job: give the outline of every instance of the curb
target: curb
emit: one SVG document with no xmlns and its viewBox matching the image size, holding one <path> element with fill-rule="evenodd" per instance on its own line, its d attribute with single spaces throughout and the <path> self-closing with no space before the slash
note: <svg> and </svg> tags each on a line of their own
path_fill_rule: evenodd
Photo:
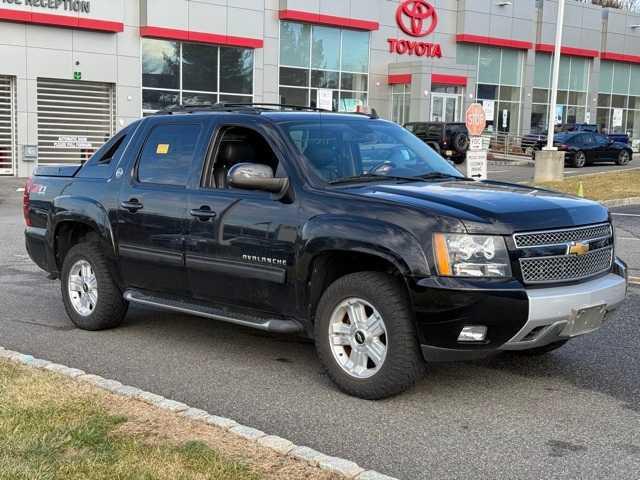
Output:
<svg viewBox="0 0 640 480">
<path fill-rule="evenodd" d="M 488 160 L 488 165 L 499 166 L 522 166 L 533 167 L 535 164 L 535 162 L 528 160 Z"/>
<path fill-rule="evenodd" d="M 210 413 L 164 397 L 96 375 L 88 374 L 81 370 L 54 363 L 28 355 L 5 349 L 0 345 L 0 358 L 24 365 L 33 368 L 51 371 L 60 374 L 76 381 L 85 382 L 114 394 L 131 399 L 139 400 L 163 410 L 169 411 L 196 422 L 200 422 L 215 426 L 280 454 L 300 460 L 329 472 L 341 475 L 349 479 L 362 480 L 398 480 L 372 470 L 366 470 L 355 463 L 342 458 L 329 456 L 305 446 L 298 446 L 286 439 L 263 432 L 254 428 L 242 425 L 231 419 L 210 414 Z"/>
<path fill-rule="evenodd" d="M 601 202 L 604 206 L 611 208 L 615 207 L 619 207 L 635 205 L 640 205 L 640 197 L 632 197 L 630 198 L 609 200 Z"/>
</svg>

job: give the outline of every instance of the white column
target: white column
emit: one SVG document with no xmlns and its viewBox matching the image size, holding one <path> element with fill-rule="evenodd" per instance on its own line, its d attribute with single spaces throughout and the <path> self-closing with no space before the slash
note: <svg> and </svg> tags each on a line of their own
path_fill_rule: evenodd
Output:
<svg viewBox="0 0 640 480">
<path fill-rule="evenodd" d="M 552 82 L 552 86 L 549 110 L 547 144 L 544 150 L 555 150 L 553 143 L 555 132 L 555 118 L 557 102 L 557 96 L 559 76 L 561 53 L 561 49 L 565 3 L 565 0 L 559 0 L 558 5 L 557 27 L 556 28 L 555 46 L 553 59 Z"/>
</svg>

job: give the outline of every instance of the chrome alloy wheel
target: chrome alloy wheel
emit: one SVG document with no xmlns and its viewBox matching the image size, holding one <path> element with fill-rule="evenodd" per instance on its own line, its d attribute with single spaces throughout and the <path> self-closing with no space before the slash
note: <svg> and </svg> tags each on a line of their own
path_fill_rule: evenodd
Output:
<svg viewBox="0 0 640 480">
<path fill-rule="evenodd" d="M 623 150 L 620 154 L 619 157 L 619 165 L 626 165 L 628 164 L 630 160 L 630 156 L 628 152 Z"/>
<path fill-rule="evenodd" d="M 85 317 L 91 315 L 97 305 L 98 297 L 97 278 L 90 263 L 85 260 L 79 260 L 70 268 L 68 279 L 68 292 L 71 303 L 75 311 L 80 315 Z"/>
<path fill-rule="evenodd" d="M 355 378 L 362 379 L 370 378 L 377 373 L 384 364 L 387 354 L 387 331 L 382 315 L 369 303 L 359 298 L 348 298 L 340 303 L 334 310 L 331 316 L 329 324 L 329 338 L 334 359 L 347 374 Z"/>
</svg>

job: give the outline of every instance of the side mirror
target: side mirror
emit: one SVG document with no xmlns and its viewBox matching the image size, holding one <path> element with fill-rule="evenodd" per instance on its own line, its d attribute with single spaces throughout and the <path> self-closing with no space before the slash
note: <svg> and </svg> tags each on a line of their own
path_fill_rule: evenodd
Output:
<svg viewBox="0 0 640 480">
<path fill-rule="evenodd" d="M 241 189 L 266 191 L 273 193 L 280 193 L 287 189 L 289 182 L 287 178 L 274 178 L 274 173 L 271 167 L 263 164 L 243 163 L 232 166 L 227 175 L 227 184 L 232 187 Z"/>
</svg>

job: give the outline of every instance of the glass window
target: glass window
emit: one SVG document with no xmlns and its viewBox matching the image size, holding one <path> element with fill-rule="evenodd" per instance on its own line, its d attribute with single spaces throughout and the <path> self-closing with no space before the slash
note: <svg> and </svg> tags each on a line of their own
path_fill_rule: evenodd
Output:
<svg viewBox="0 0 640 480">
<path fill-rule="evenodd" d="M 478 46 L 468 44 L 464 43 L 457 43 L 456 46 L 456 63 L 460 65 L 471 65 L 476 66 L 478 62 Z"/>
<path fill-rule="evenodd" d="M 478 82 L 485 83 L 498 84 L 500 79 L 500 64 L 501 50 L 498 48 L 481 46 L 479 49 L 479 63 Z"/>
<path fill-rule="evenodd" d="M 312 79 L 311 80 L 311 86 L 316 88 L 339 89 L 339 72 L 319 71 L 315 70 L 311 72 Z M 281 80 L 281 83 L 285 84 L 285 82 Z"/>
<path fill-rule="evenodd" d="M 410 87 L 406 85 L 392 85 L 392 121 L 402 125 L 408 122 L 410 118 Z"/>
<path fill-rule="evenodd" d="M 237 95 L 230 95 L 220 94 L 220 97 L 219 101 L 221 102 L 239 104 L 245 104 L 252 103 L 253 100 L 251 96 Z"/>
<path fill-rule="evenodd" d="M 289 68 L 283 67 L 280 71 L 280 83 L 283 85 L 296 86 L 307 87 L 309 84 L 309 70 L 305 69 L 295 68 Z"/>
<path fill-rule="evenodd" d="M 627 95 L 629 90 L 629 86 L 630 70 L 628 64 L 617 63 L 614 67 L 613 84 L 612 89 L 612 93 L 616 94 Z"/>
<path fill-rule="evenodd" d="M 207 45 L 193 44 L 185 43 L 183 46 L 182 58 L 183 78 L 183 89 L 187 90 L 206 91 L 217 91 L 218 63 L 218 48 Z"/>
<path fill-rule="evenodd" d="M 521 82 L 521 71 L 522 69 L 520 60 L 521 58 L 521 54 L 518 50 L 512 49 L 502 49 L 502 55 L 501 74 L 500 83 L 503 85 L 520 86 Z"/>
<path fill-rule="evenodd" d="M 588 69 L 589 60 L 584 58 L 572 57 L 571 60 L 571 70 L 569 86 L 569 90 L 586 92 L 587 88 Z"/>
<path fill-rule="evenodd" d="M 253 94 L 253 51 L 246 49 L 220 47 L 220 91 L 227 93 Z"/>
<path fill-rule="evenodd" d="M 185 186 L 188 180 L 201 128 L 200 124 L 175 124 L 171 125 L 163 125 L 155 127 L 148 138 L 142 153 L 138 167 L 138 181 L 145 183 L 164 184 L 168 185 Z"/>
<path fill-rule="evenodd" d="M 163 110 L 171 106 L 179 104 L 179 93 L 174 91 L 164 91 L 143 89 L 142 96 L 143 110 L 148 111 L 154 111 Z"/>
<path fill-rule="evenodd" d="M 369 32 L 364 32 L 349 30 L 342 30 L 342 44 L 349 47 L 343 49 L 341 66 L 343 71 L 352 72 L 358 72 L 367 73 L 369 64 L 369 40 L 370 36 Z"/>
<path fill-rule="evenodd" d="M 184 92 L 182 96 L 182 104 L 188 106 L 192 106 L 215 105 L 218 101 L 218 94 L 195 93 L 189 92 Z"/>
<path fill-rule="evenodd" d="M 281 22 L 280 60 L 280 97 L 290 104 L 304 106 L 317 106 L 317 89 L 329 89 L 333 91 L 333 109 L 341 111 L 353 111 L 366 105 L 368 95 L 369 33 L 344 29 L 319 26 L 311 26 L 288 22 Z M 291 51 L 308 49 L 308 53 Z M 342 44 L 349 47 L 343 49 Z"/>
<path fill-rule="evenodd" d="M 303 67 L 308 68 L 310 65 L 311 26 L 307 24 L 288 22 L 281 22 L 280 41 L 280 62 L 282 65 Z"/>
<path fill-rule="evenodd" d="M 630 82 L 630 89 L 629 94 L 635 96 L 640 96 L 640 65 L 631 65 Z"/>
<path fill-rule="evenodd" d="M 309 89 L 304 89 L 292 88 L 280 87 L 280 103 L 288 105 L 305 106 L 309 106 Z"/>
<path fill-rule="evenodd" d="M 246 95 L 242 103 L 252 102 L 253 88 L 253 50 L 233 47 L 222 47 L 184 42 L 170 42 L 152 39 L 143 39 L 142 57 L 143 75 L 143 114 L 148 114 L 177 105 L 210 105 L 218 102 L 221 94 Z"/>
<path fill-rule="evenodd" d="M 558 89 L 563 90 L 568 90 L 569 86 L 569 82 L 571 59 L 565 56 L 561 56 L 560 63 Z"/>
<path fill-rule="evenodd" d="M 614 66 L 613 62 L 607 61 L 601 61 L 600 67 L 599 84 L 599 92 L 604 93 L 610 93 L 612 89 L 613 77 L 613 70 Z"/>
<path fill-rule="evenodd" d="M 438 172 L 457 177 L 462 176 L 457 170 L 409 131 L 391 123 L 370 123 L 363 119 L 330 120 L 326 119 L 317 123 L 292 123 L 285 126 L 286 132 L 304 157 L 308 166 L 326 183 L 364 174 L 418 176 Z"/>
<path fill-rule="evenodd" d="M 543 53 L 536 53 L 535 62 L 534 86 L 539 88 L 548 89 L 550 88 L 551 70 L 551 55 Z"/>
<path fill-rule="evenodd" d="M 532 102 L 535 103 L 549 103 L 549 90 L 546 90 L 534 88 L 533 91 L 532 98 Z"/>
<path fill-rule="evenodd" d="M 343 73 L 341 81 L 341 87 L 343 90 L 368 91 L 368 79 L 367 75 L 351 74 L 347 73 Z"/>
<path fill-rule="evenodd" d="M 313 41 L 311 67 L 316 69 L 335 70 L 339 70 L 339 64 L 341 43 L 340 38 L 341 32 L 339 29 L 333 28 L 314 26 L 312 30 L 312 43 Z M 368 46 L 367 48 L 367 57 L 368 55 Z"/>
<path fill-rule="evenodd" d="M 148 87 L 172 89 L 179 89 L 180 56 L 179 51 L 179 43 L 175 42 L 155 40 L 142 38 L 142 62 L 143 86 Z"/>
<path fill-rule="evenodd" d="M 477 95 L 478 99 L 497 100 L 498 86 L 494 85 L 488 85 L 478 84 Z"/>
</svg>

